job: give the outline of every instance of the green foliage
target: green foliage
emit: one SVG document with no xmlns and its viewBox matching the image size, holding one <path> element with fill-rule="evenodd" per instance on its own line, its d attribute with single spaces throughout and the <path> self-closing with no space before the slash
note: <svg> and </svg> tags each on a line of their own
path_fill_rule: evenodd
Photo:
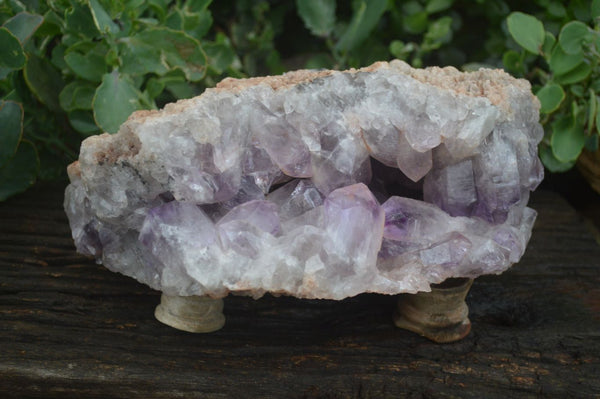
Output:
<svg viewBox="0 0 600 399">
<path fill-rule="evenodd" d="M 141 94 L 127 76 L 122 76 L 116 69 L 113 72 L 105 74 L 102 78 L 102 82 L 96 90 L 92 102 L 92 106 L 94 118 L 97 124 L 102 130 L 113 133 L 117 131 L 122 122 L 124 122 L 130 114 L 137 110 L 142 109 L 141 102 Z"/>
<path fill-rule="evenodd" d="M 299 15 L 302 19 L 305 25 L 315 36 L 326 37 L 331 33 L 334 28 L 335 22 L 335 14 L 336 4 L 335 0 L 296 0 L 296 5 Z"/>
<path fill-rule="evenodd" d="M 540 88 L 536 94 L 541 104 L 542 122 L 545 127 L 546 135 L 540 147 L 540 155 L 545 165 L 549 170 L 558 172 L 567 170 L 572 167 L 584 148 L 594 151 L 598 149 L 598 99 L 596 93 L 600 86 L 600 74 L 598 69 L 600 57 L 600 22 L 598 18 L 600 11 L 600 1 L 593 1 L 585 13 L 580 2 L 572 2 L 565 8 L 558 2 L 546 2 L 545 14 L 541 14 L 548 22 L 544 24 L 534 16 L 518 12 L 511 13 L 506 20 L 510 35 L 515 42 L 525 50 L 519 53 L 513 50 L 506 51 L 504 58 L 504 66 L 512 72 L 528 79 Z M 535 57 L 527 55 L 534 52 Z M 593 21 L 588 17 L 594 15 Z"/>
<path fill-rule="evenodd" d="M 222 34 L 206 37 L 213 23 L 209 0 L 171 1 L 55 0 L 23 3 L 16 1 L 0 2 L 0 200 L 25 189 L 38 178 L 56 178 L 65 175 L 65 166 L 76 158 L 80 142 L 86 136 L 104 131 L 114 133 L 133 111 L 140 109 L 155 109 L 167 102 L 195 95 L 225 74 L 242 76 L 239 60 L 230 40 Z"/>
<path fill-rule="evenodd" d="M 208 0 L 12 0 L 0 2 L 0 200 L 25 189 L 37 179 L 65 178 L 66 165 L 76 159 L 82 138 L 103 132 L 115 133 L 131 112 L 141 109 L 156 109 L 173 100 L 195 96 L 227 76 L 238 77 L 282 73 L 289 69 L 362 67 L 379 60 L 398 58 L 416 67 L 431 65 L 452 65 L 465 70 L 502 66 L 514 75 L 530 80 L 541 104 L 542 121 L 547 131 L 539 153 L 548 170 L 559 171 L 572 167 L 582 148 L 597 149 L 600 117 L 597 94 L 600 90 L 598 71 L 600 0 L 586 1 L 533 0 L 525 3 L 514 0 L 299 0 L 294 1 L 246 0 L 219 2 Z"/>
<path fill-rule="evenodd" d="M 545 33 L 543 25 L 541 21 L 534 17 L 520 12 L 512 12 L 507 19 L 508 30 L 516 42 L 531 53 L 536 54 L 540 52 L 545 40 Z"/>
</svg>

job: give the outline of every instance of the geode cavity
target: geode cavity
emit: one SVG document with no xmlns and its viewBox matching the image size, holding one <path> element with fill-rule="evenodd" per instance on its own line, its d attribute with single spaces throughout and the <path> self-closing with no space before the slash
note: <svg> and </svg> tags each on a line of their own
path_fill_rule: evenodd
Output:
<svg viewBox="0 0 600 399">
<path fill-rule="evenodd" d="M 231 292 L 259 296 L 267 292 L 310 298 L 340 299 L 366 292 L 391 294 L 429 290 L 429 285 L 451 277 L 470 277 L 503 271 L 522 257 L 537 213 L 526 207 L 529 194 L 543 178 L 543 169 L 536 154 L 543 132 L 538 122 L 538 103 L 526 81 L 514 79 L 499 69 L 462 73 L 453 68 L 414 69 L 399 60 L 350 71 L 295 71 L 280 76 L 240 80 L 228 79 L 196 98 L 167 105 L 162 111 L 136 111 L 115 135 L 102 134 L 83 141 L 79 160 L 69 167 L 70 184 L 66 189 L 65 207 L 78 251 L 92 255 L 112 271 L 121 272 L 170 295 L 208 295 L 221 298 Z"/>
</svg>

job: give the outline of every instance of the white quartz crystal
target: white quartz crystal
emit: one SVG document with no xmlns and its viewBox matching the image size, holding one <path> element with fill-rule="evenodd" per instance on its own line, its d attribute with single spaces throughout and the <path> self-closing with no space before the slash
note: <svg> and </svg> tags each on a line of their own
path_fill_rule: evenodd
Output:
<svg viewBox="0 0 600 399">
<path fill-rule="evenodd" d="M 493 69 L 463 74 L 453 68 L 414 69 L 399 60 L 350 71 L 296 71 L 279 76 L 241 80 L 227 79 L 198 97 L 167 105 L 163 111 L 136 111 L 115 135 L 102 134 L 83 141 L 79 160 L 69 167 L 70 184 L 66 189 L 65 207 L 78 251 L 92 256 L 112 270 L 124 273 L 169 295 L 207 295 L 217 298 L 232 292 L 258 297 L 267 292 L 310 298 L 340 299 L 366 292 L 392 294 L 430 290 L 429 286 L 450 277 L 471 277 L 504 271 L 523 256 L 536 214 L 525 205 L 544 174 L 536 150 L 543 133 L 538 121 L 539 105 L 527 82 Z"/>
</svg>

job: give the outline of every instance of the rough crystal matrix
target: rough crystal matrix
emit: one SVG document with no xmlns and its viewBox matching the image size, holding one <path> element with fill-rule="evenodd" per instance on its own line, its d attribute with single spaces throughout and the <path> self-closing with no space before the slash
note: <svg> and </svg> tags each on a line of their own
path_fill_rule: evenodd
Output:
<svg viewBox="0 0 600 399">
<path fill-rule="evenodd" d="M 69 167 L 70 184 L 66 190 L 65 207 L 78 251 L 93 255 L 109 269 L 121 272 L 168 294 L 224 296 L 231 292 L 259 297 L 266 292 L 309 298 L 340 299 L 368 291 L 389 294 L 429 290 L 429 285 L 451 277 L 470 277 L 503 271 L 522 257 L 537 213 L 526 207 L 529 194 L 544 177 L 536 148 L 544 133 L 538 122 L 538 104 L 527 83 L 494 69 L 462 74 L 454 68 L 413 69 L 399 60 L 350 71 L 295 71 L 280 76 L 240 80 L 228 79 L 196 98 L 167 105 L 162 111 L 136 111 L 115 135 L 102 134 L 83 141 L 79 160 Z"/>
</svg>

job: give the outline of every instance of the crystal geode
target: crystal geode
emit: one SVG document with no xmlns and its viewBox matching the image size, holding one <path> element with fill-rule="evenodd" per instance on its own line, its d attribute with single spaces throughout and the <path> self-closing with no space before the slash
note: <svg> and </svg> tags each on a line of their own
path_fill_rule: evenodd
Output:
<svg viewBox="0 0 600 399">
<path fill-rule="evenodd" d="M 115 135 L 102 134 L 83 141 L 79 160 L 69 167 L 70 184 L 66 190 L 65 206 L 78 252 L 92 255 L 111 270 L 121 272 L 169 295 L 207 295 L 217 298 L 234 292 L 258 297 L 268 292 L 306 298 L 340 299 L 366 292 L 389 294 L 423 291 L 449 277 L 469 277 L 502 272 L 522 257 L 537 213 L 526 206 L 530 193 L 540 182 L 544 173 L 536 150 L 544 132 L 538 122 L 539 105 L 527 81 L 514 79 L 499 69 L 462 73 L 453 68 L 414 69 L 399 60 L 350 71 L 296 71 L 279 76 L 239 80 L 227 79 L 198 97 L 168 105 L 161 111 L 136 111 Z"/>
</svg>

